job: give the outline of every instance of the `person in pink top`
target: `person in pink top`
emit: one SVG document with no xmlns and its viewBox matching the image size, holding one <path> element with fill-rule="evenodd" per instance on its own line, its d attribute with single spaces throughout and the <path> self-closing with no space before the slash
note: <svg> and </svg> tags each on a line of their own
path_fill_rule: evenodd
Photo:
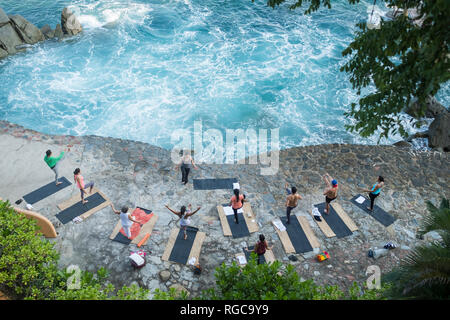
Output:
<svg viewBox="0 0 450 320">
<path fill-rule="evenodd" d="M 231 198 L 230 201 L 231 206 L 234 212 L 235 220 L 236 224 L 238 224 L 238 217 L 237 213 L 238 209 L 242 208 L 244 203 L 245 195 L 240 195 L 239 190 L 240 189 L 235 189 L 233 190 L 234 194 Z"/>
<path fill-rule="evenodd" d="M 84 204 L 89 201 L 84 199 L 84 194 L 88 194 L 86 191 L 86 190 L 89 186 L 89 194 L 92 193 L 92 190 L 94 186 L 94 182 L 90 182 L 86 184 L 84 184 L 84 179 L 79 168 L 76 168 L 74 172 L 74 180 L 77 186 L 80 190 L 82 203 Z"/>
</svg>

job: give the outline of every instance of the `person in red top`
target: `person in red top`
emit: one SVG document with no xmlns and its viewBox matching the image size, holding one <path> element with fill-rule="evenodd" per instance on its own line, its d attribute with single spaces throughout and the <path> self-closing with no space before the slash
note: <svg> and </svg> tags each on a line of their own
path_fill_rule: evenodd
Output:
<svg viewBox="0 0 450 320">
<path fill-rule="evenodd" d="M 259 237 L 259 240 L 255 246 L 253 251 L 251 252 L 255 252 L 258 256 L 257 263 L 259 266 L 261 256 L 265 254 L 266 250 L 272 250 L 273 246 L 269 247 L 264 235 L 262 233 Z M 250 251 L 251 250 L 245 249 L 248 251 Z"/>
<path fill-rule="evenodd" d="M 235 220 L 236 224 L 238 224 L 238 217 L 237 212 L 238 214 L 238 209 L 241 209 L 243 206 L 245 195 L 240 195 L 239 190 L 240 189 L 234 189 L 233 192 L 234 192 L 234 196 L 231 197 L 230 202 L 232 208 L 234 212 Z"/>
</svg>

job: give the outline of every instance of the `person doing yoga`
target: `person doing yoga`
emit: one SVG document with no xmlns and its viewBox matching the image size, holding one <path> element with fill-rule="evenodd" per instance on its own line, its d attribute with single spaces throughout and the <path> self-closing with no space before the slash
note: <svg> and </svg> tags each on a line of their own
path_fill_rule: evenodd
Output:
<svg viewBox="0 0 450 320">
<path fill-rule="evenodd" d="M 245 200 L 245 195 L 240 195 L 239 189 L 234 189 L 233 191 L 234 195 L 232 196 L 230 200 L 230 204 L 234 212 L 235 222 L 236 224 L 240 223 L 238 221 L 238 210 L 242 208 Z"/>
<path fill-rule="evenodd" d="M 89 201 L 84 199 L 84 194 L 87 194 L 86 189 L 87 188 L 89 187 L 89 194 L 92 193 L 92 190 L 94 186 L 94 182 L 90 182 L 86 184 L 84 184 L 84 179 L 79 168 L 76 168 L 74 172 L 74 180 L 77 186 L 80 190 L 82 203 L 84 204 Z"/>
<path fill-rule="evenodd" d="M 302 199 L 302 197 L 298 194 L 297 193 L 297 188 L 293 186 L 290 190 L 288 187 L 288 183 L 286 181 L 285 187 L 287 194 L 288 194 L 286 202 L 286 210 L 287 220 L 287 224 L 290 224 L 290 219 L 291 211 L 295 208 L 297 207 L 298 201 Z"/>
<path fill-rule="evenodd" d="M 273 246 L 269 247 L 264 235 L 262 233 L 259 237 L 259 241 L 256 244 L 254 248 L 251 252 L 255 252 L 257 255 L 257 262 L 258 266 L 260 264 L 261 256 L 263 256 L 265 254 L 266 250 L 272 250 Z M 247 248 L 244 250 L 249 251 L 251 251 Z"/>
<path fill-rule="evenodd" d="M 137 223 L 142 227 L 143 224 L 133 219 L 131 214 L 127 212 L 130 210 L 127 206 L 123 206 L 120 211 L 116 210 L 113 205 L 113 204 L 110 205 L 115 214 L 120 214 L 120 218 L 122 226 L 126 235 L 130 240 L 131 236 L 131 227 L 133 223 Z"/>
<path fill-rule="evenodd" d="M 191 168 L 191 164 L 197 171 L 198 167 L 195 164 L 193 159 L 189 150 L 184 150 L 180 153 L 181 157 L 180 162 L 176 167 L 176 171 L 177 170 L 179 166 L 181 168 L 182 178 L 182 184 L 186 185 L 188 182 L 188 176 Z"/>
<path fill-rule="evenodd" d="M 326 188 L 324 190 L 323 195 L 325 195 L 325 199 L 326 205 L 324 212 L 329 215 L 329 206 L 331 202 L 337 198 L 338 190 L 338 185 L 337 180 L 333 179 L 327 172 L 323 177 L 324 180 L 326 184 Z"/>
<path fill-rule="evenodd" d="M 183 229 L 184 233 L 184 240 L 188 239 L 187 238 L 187 235 L 186 230 L 188 225 L 189 226 L 192 220 L 188 219 L 202 208 L 198 207 L 193 213 L 192 210 L 192 206 L 193 205 L 189 204 L 187 210 L 185 206 L 181 207 L 179 212 L 175 211 L 168 207 L 168 205 L 165 205 L 165 207 L 180 218 L 180 227 Z"/>
<path fill-rule="evenodd" d="M 63 182 L 58 181 L 59 175 L 59 167 L 60 161 L 64 159 L 65 157 L 65 152 L 66 152 L 71 150 L 66 148 L 64 151 L 61 151 L 58 157 L 52 157 L 52 152 L 51 150 L 47 150 L 45 155 L 44 160 L 49 167 L 55 174 L 55 182 L 57 186 Z"/>
<path fill-rule="evenodd" d="M 365 189 L 361 188 L 361 189 L 363 192 L 367 192 L 369 193 L 370 203 L 370 207 L 367 207 L 368 210 L 373 211 L 373 209 L 375 198 L 379 196 L 381 189 L 384 185 L 384 178 L 381 176 L 379 176 L 376 183 L 372 186 L 372 189 Z"/>
</svg>

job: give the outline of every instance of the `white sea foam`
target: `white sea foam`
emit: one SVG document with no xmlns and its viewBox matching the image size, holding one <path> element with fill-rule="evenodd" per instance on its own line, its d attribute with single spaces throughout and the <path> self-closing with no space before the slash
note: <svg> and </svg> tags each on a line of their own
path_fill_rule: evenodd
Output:
<svg viewBox="0 0 450 320">
<path fill-rule="evenodd" d="M 45 132 L 63 134 L 94 134 L 139 140 L 170 148 L 170 136 L 173 131 L 180 128 L 192 129 L 194 120 L 203 120 L 204 129 L 217 129 L 223 132 L 229 128 L 280 128 L 280 140 L 283 148 L 299 145 L 339 142 L 376 144 L 377 135 L 366 139 L 345 131 L 344 125 L 352 122 L 343 115 L 358 98 L 348 81 L 348 76 L 338 70 L 345 63 L 340 53 L 352 39 L 356 22 L 367 18 L 368 6 L 349 6 L 346 2 L 333 4 L 333 11 L 325 10 L 306 16 L 283 7 L 273 10 L 262 3 L 198 0 L 183 0 L 166 2 L 74 0 L 73 5 L 86 32 L 76 41 L 57 42 L 49 41 L 34 46 L 25 54 L 19 54 L 0 62 L 0 74 L 5 85 L 0 88 L 0 117 Z M 444 101 L 450 101 L 450 90 L 448 85 L 439 93 Z M 104 30 L 105 25 L 114 26 L 109 31 Z M 47 3 L 50 12 L 57 10 Z M 398 135 L 388 141 L 396 141 Z"/>
</svg>

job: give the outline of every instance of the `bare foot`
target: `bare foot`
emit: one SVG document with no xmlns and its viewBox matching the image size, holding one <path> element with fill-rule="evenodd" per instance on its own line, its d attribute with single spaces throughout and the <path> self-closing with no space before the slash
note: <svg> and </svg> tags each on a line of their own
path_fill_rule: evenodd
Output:
<svg viewBox="0 0 450 320">
<path fill-rule="evenodd" d="M 187 240 L 187 234 L 184 235 L 184 240 Z"/>
<path fill-rule="evenodd" d="M 84 204 L 88 202 L 88 200 L 83 200 L 82 203 Z"/>
<path fill-rule="evenodd" d="M 63 182 L 56 182 L 56 185 L 59 185 Z"/>
</svg>

